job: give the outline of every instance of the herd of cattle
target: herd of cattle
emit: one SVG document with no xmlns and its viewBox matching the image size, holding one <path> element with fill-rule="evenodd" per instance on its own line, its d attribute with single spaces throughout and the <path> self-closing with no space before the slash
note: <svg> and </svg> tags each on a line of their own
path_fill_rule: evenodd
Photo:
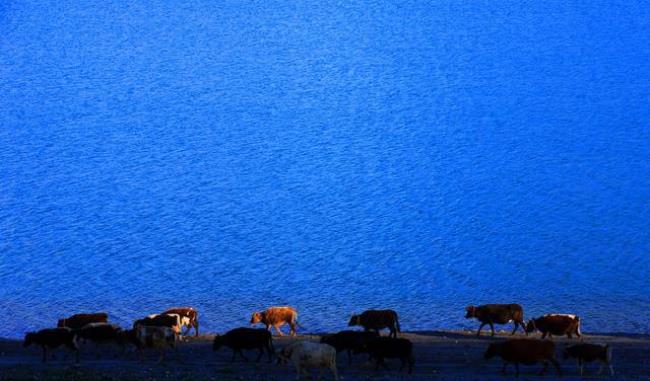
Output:
<svg viewBox="0 0 650 381">
<path fill-rule="evenodd" d="M 287 323 L 290 327 L 290 334 L 294 337 L 299 326 L 297 311 L 291 307 L 271 307 L 264 311 L 253 313 L 250 324 L 264 324 L 265 330 L 246 327 L 233 329 L 222 335 L 216 335 L 213 342 L 214 352 L 225 346 L 232 350 L 232 362 L 239 355 L 243 360 L 248 361 L 242 350 L 258 350 L 257 362 L 266 352 L 269 362 L 276 358 L 278 363 L 292 363 L 296 368 L 298 379 L 306 369 L 318 368 L 322 371 L 329 368 L 338 381 L 336 358 L 338 353 L 347 351 L 348 363 L 352 363 L 353 354 L 366 353 L 375 364 L 375 370 L 381 366 L 387 369 L 385 358 L 401 360 L 400 372 L 406 367 L 409 374 L 414 366 L 413 345 L 410 340 L 397 336 L 401 331 L 397 313 L 392 310 L 368 310 L 350 318 L 348 326 L 361 326 L 363 330 L 346 330 L 321 337 L 320 342 L 306 341 L 295 341 L 276 352 L 271 333 L 272 326 L 282 336 L 281 327 Z M 136 320 L 130 329 L 124 329 L 108 322 L 108 315 L 104 313 L 76 314 L 58 321 L 57 328 L 50 328 L 25 334 L 24 347 L 33 344 L 42 347 L 42 362 L 47 361 L 48 351 L 64 346 L 74 353 L 79 363 L 79 345 L 87 342 L 116 345 L 123 355 L 128 346 L 134 346 L 143 362 L 143 350 L 151 348 L 159 351 L 159 362 L 163 360 L 166 349 L 171 347 L 176 353 L 176 346 L 182 336 L 188 336 L 193 328 L 195 336 L 199 336 L 198 312 L 193 307 L 180 307 L 171 309 Z M 541 339 L 519 338 L 490 343 L 484 355 L 485 359 L 496 357 L 502 358 L 504 375 L 508 364 L 514 364 L 518 377 L 520 364 L 531 365 L 538 363 L 543 364 L 542 375 L 551 363 L 561 375 L 554 342 L 543 339 L 554 336 L 581 337 L 579 316 L 566 314 L 549 314 L 524 322 L 523 308 L 517 304 L 490 304 L 479 306 L 466 307 L 466 318 L 479 320 L 478 336 L 485 325 L 489 325 L 494 336 L 494 324 L 514 323 L 513 336 L 520 327 L 527 334 L 537 331 L 542 334 Z M 600 374 L 605 364 L 614 375 L 611 363 L 611 347 L 581 342 L 564 348 L 563 357 L 577 359 L 581 376 L 585 362 L 601 362 Z M 385 329 L 390 331 L 389 336 L 380 336 L 379 331 Z"/>
</svg>

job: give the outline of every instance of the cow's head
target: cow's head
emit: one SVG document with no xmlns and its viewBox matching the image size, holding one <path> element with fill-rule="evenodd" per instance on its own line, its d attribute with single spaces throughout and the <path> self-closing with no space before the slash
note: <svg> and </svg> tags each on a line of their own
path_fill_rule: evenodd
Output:
<svg viewBox="0 0 650 381">
<path fill-rule="evenodd" d="M 261 322 L 262 320 L 262 313 L 258 312 L 254 312 L 252 315 L 250 323 L 253 324 L 257 324 Z"/>
<path fill-rule="evenodd" d="M 359 315 L 353 314 L 350 319 L 348 325 L 349 326 L 353 326 L 360 325 L 360 317 Z"/>
<path fill-rule="evenodd" d="M 488 360 L 500 354 L 501 350 L 501 344 L 499 343 L 491 343 L 484 354 L 484 359 Z"/>
<path fill-rule="evenodd" d="M 23 344 L 24 347 L 27 347 L 33 343 L 36 335 L 36 333 L 32 332 L 30 332 L 25 335 L 25 336 Z"/>
<path fill-rule="evenodd" d="M 59 328 L 65 327 L 66 325 L 66 319 L 58 319 L 57 326 Z"/>
<path fill-rule="evenodd" d="M 527 323 L 525 327 L 525 332 L 527 333 L 531 333 L 535 331 L 536 329 L 536 327 L 534 319 L 530 319 Z"/>
<path fill-rule="evenodd" d="M 293 348 L 290 346 L 282 348 L 278 353 L 277 356 L 277 364 L 279 365 L 288 363 L 288 362 L 291 358 L 293 352 Z"/>
<path fill-rule="evenodd" d="M 466 313 L 465 318 L 468 319 L 476 317 L 475 313 L 476 311 L 476 307 L 472 306 L 468 306 L 467 308 L 466 306 Z"/>
</svg>

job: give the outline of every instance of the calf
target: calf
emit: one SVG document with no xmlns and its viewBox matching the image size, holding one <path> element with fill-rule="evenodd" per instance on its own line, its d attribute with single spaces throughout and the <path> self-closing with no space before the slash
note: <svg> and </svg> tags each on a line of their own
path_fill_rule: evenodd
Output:
<svg viewBox="0 0 650 381">
<path fill-rule="evenodd" d="M 378 337 L 368 341 L 362 345 L 361 352 L 365 352 L 369 354 L 371 358 L 376 360 L 376 371 L 381 364 L 385 369 L 389 369 L 384 360 L 386 358 L 399 358 L 401 361 L 401 365 L 399 371 L 401 372 L 406 364 L 408 364 L 408 373 L 410 374 L 415 361 L 412 352 L 413 343 L 409 340 L 404 338 Z"/>
<path fill-rule="evenodd" d="M 141 319 L 134 321 L 133 328 L 135 329 L 139 326 L 169 327 L 175 334 L 179 335 L 181 331 L 181 322 L 179 314 L 153 314 Z"/>
<path fill-rule="evenodd" d="M 285 324 L 290 324 L 290 336 L 296 336 L 296 326 L 299 326 L 297 319 L 298 315 L 296 309 L 286 306 L 281 307 L 271 307 L 264 311 L 253 313 L 250 323 L 253 324 L 263 323 L 269 331 L 273 326 L 280 336 L 284 336 L 279 327 Z"/>
<path fill-rule="evenodd" d="M 578 365 L 581 377 L 583 374 L 584 363 L 592 362 L 596 361 L 601 363 L 598 375 L 601 374 L 605 365 L 609 366 L 610 375 L 614 377 L 614 371 L 611 362 L 612 350 L 609 345 L 583 344 L 576 344 L 578 345 L 567 346 L 562 353 L 565 360 L 572 358 L 577 359 Z"/>
<path fill-rule="evenodd" d="M 93 323 L 108 323 L 108 314 L 101 312 L 103 313 L 85 313 L 75 314 L 67 318 L 59 319 L 57 325 L 58 328 L 67 327 L 73 329 L 79 329 L 88 324 Z"/>
<path fill-rule="evenodd" d="M 330 345 L 336 349 L 337 353 L 346 350 L 348 355 L 349 363 L 350 365 L 352 362 L 352 353 L 360 351 L 364 344 L 373 339 L 374 339 L 380 336 L 377 332 L 366 332 L 346 330 L 333 334 L 322 337 L 320 341 L 322 343 Z"/>
<path fill-rule="evenodd" d="M 162 313 L 165 314 L 176 314 L 180 316 L 181 322 L 181 327 L 187 327 L 187 331 L 185 333 L 187 336 L 192 328 L 194 328 L 196 338 L 199 334 L 198 312 L 194 308 L 190 307 L 176 307 L 167 310 Z"/>
<path fill-rule="evenodd" d="M 516 368 L 516 376 L 519 377 L 519 364 L 532 365 L 541 362 L 544 366 L 539 375 L 546 373 L 549 361 L 554 365 L 559 375 L 561 376 L 561 371 L 555 355 L 555 343 L 548 341 L 525 339 L 510 339 L 503 342 L 490 344 L 484 355 L 484 359 L 490 359 L 496 356 L 502 357 L 503 361 L 502 373 L 506 375 L 506 368 L 509 363 L 514 363 Z"/>
<path fill-rule="evenodd" d="M 347 326 L 362 326 L 365 331 L 374 330 L 378 333 L 381 329 L 388 328 L 390 331 L 389 336 L 396 338 L 399 331 L 400 333 L 400 327 L 397 313 L 392 310 L 368 310 L 359 315 L 353 314 Z"/>
<path fill-rule="evenodd" d="M 264 329 L 240 328 L 236 328 L 221 336 L 217 335 L 214 339 L 213 344 L 213 351 L 217 351 L 223 346 L 230 347 L 233 351 L 231 362 L 234 362 L 237 352 L 246 362 L 249 359 L 242 354 L 242 349 L 258 349 L 259 353 L 256 361 L 259 362 L 266 349 L 268 356 L 268 361 L 271 362 L 274 352 L 273 342 L 271 334 L 268 330 Z"/>
<path fill-rule="evenodd" d="M 106 323 L 91 323 L 76 331 L 75 332 L 78 338 L 82 340 L 82 342 L 90 341 L 96 345 L 118 345 L 121 349 L 121 353 L 124 354 L 125 350 L 125 343 L 123 339 L 123 335 L 122 330 L 119 326 Z M 99 358 L 99 353 L 97 355 Z"/>
<path fill-rule="evenodd" d="M 142 348 L 148 348 L 159 349 L 160 353 L 160 356 L 158 360 L 159 364 L 163 360 L 166 348 L 169 347 L 173 349 L 176 354 L 176 347 L 177 333 L 169 327 L 161 326 L 149 326 L 139 325 L 134 330 L 140 354 L 140 361 L 144 361 Z"/>
<path fill-rule="evenodd" d="M 581 338 L 580 325 L 580 319 L 577 315 L 561 314 L 548 314 L 538 318 L 529 320 L 526 326 L 526 332 L 530 333 L 536 330 L 541 331 L 543 340 L 547 335 L 551 338 L 553 334 L 558 336 L 565 335 L 569 338 L 574 334 Z"/>
<path fill-rule="evenodd" d="M 336 349 L 328 344 L 318 343 L 307 341 L 299 341 L 291 344 L 281 350 L 278 356 L 278 361 L 284 363 L 291 361 L 296 368 L 297 374 L 296 380 L 300 380 L 303 371 L 308 371 L 313 368 L 319 368 L 318 380 L 320 380 L 324 369 L 327 368 L 332 371 L 335 380 L 339 381 L 336 363 Z"/>
<path fill-rule="evenodd" d="M 488 305 L 474 306 L 470 306 L 466 307 L 466 319 L 475 318 L 479 320 L 481 324 L 477 332 L 477 336 L 479 336 L 482 329 L 486 324 L 490 325 L 492 336 L 496 335 L 495 334 L 494 324 L 506 324 L 510 322 L 514 322 L 514 327 L 511 334 L 515 333 L 517 329 L 520 325 L 522 329 L 527 335 L 525 328 L 523 310 L 522 306 L 517 304 L 486 304 Z"/>
<path fill-rule="evenodd" d="M 37 332 L 26 333 L 23 344 L 25 348 L 31 345 L 31 344 L 40 345 L 42 349 L 42 361 L 47 362 L 47 354 L 48 350 L 53 350 L 61 346 L 64 346 L 70 350 L 75 352 L 76 356 L 76 362 L 79 362 L 79 352 L 75 333 L 69 328 L 62 328 L 43 329 Z"/>
</svg>

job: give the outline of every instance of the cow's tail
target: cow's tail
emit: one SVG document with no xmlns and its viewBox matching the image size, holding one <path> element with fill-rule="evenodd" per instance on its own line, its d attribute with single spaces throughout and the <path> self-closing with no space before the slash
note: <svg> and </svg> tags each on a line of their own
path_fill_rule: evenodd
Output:
<svg viewBox="0 0 650 381">
<path fill-rule="evenodd" d="M 401 333 L 401 329 L 397 313 L 394 313 L 395 325 L 395 326 L 397 333 Z"/>
<path fill-rule="evenodd" d="M 581 329 L 581 322 L 579 317 L 577 315 L 575 318 L 577 326 L 576 329 L 576 334 L 580 337 L 582 336 Z"/>
<path fill-rule="evenodd" d="M 293 320 L 294 324 L 301 329 L 305 329 L 304 326 L 301 325 L 298 320 L 298 315 L 297 313 L 293 316 Z"/>
</svg>

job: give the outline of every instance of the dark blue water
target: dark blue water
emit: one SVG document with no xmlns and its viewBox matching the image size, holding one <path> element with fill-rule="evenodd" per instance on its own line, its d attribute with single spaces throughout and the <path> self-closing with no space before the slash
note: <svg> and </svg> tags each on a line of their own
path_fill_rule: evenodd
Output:
<svg viewBox="0 0 650 381">
<path fill-rule="evenodd" d="M 344 328 L 351 313 L 375 306 L 399 310 L 404 330 L 476 327 L 462 318 L 467 303 L 522 302 L 529 317 L 551 311 L 581 314 L 585 331 L 650 332 L 650 176 L 650 9 L 643 1 L 617 2 L 518 1 L 509 3 L 444 1 L 399 3 L 390 1 L 344 2 L 185 2 L 170 6 L 162 1 L 95 5 L 58 1 L 0 2 L 0 310 L 12 312 L 0 327 L 0 336 L 20 336 L 26 329 L 50 326 L 58 317 L 80 311 L 106 310 L 119 324 L 175 304 L 198 307 L 205 330 L 218 331 L 247 323 L 251 312 L 276 303 L 297 306 L 303 325 L 310 331 Z"/>
</svg>

